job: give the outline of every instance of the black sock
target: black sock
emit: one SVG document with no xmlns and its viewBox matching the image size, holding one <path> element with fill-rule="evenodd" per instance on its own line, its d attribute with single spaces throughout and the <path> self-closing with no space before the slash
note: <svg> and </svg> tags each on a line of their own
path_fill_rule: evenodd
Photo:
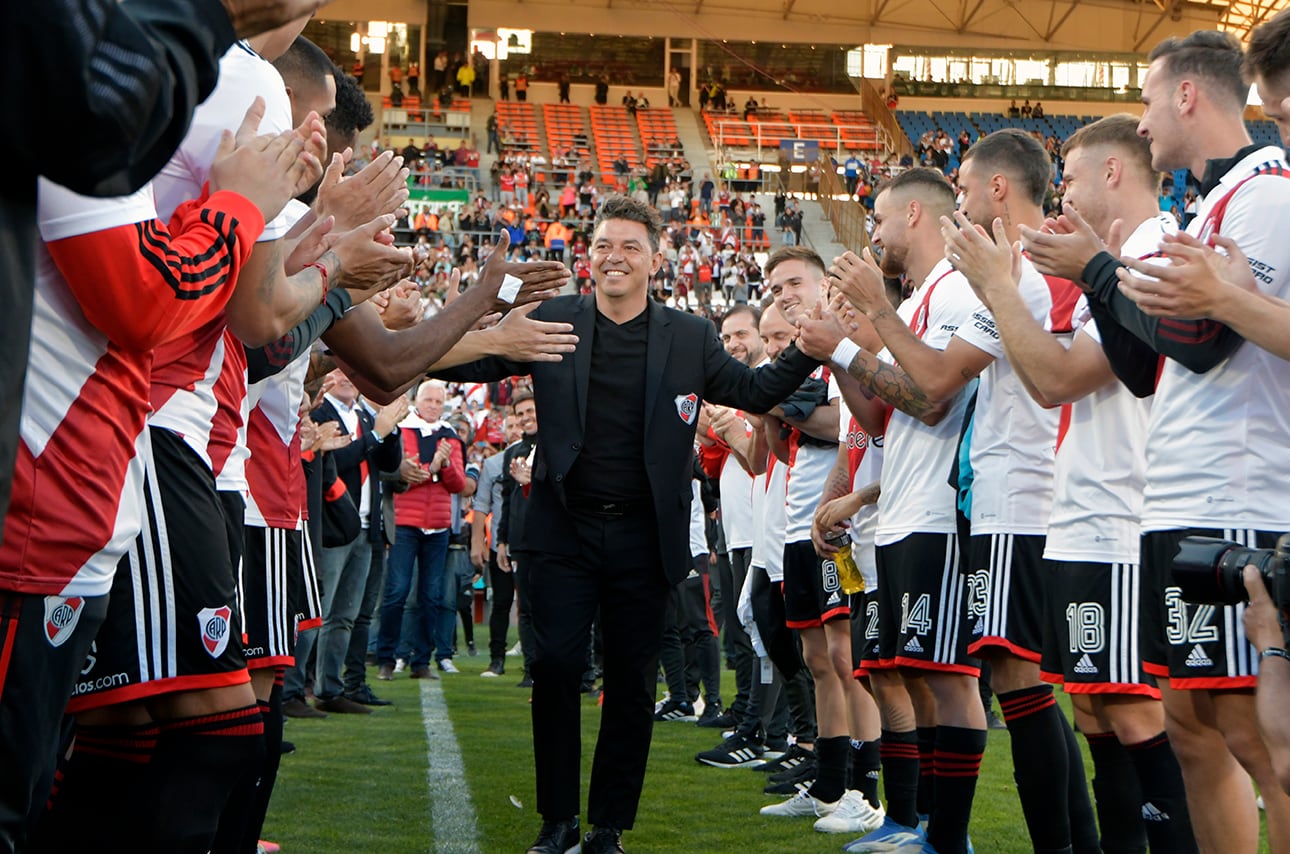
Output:
<svg viewBox="0 0 1290 854">
<path fill-rule="evenodd" d="M 936 727 L 934 759 L 934 808 L 928 824 L 928 841 L 938 854 L 966 854 L 968 824 L 987 736 L 986 731 L 948 726 Z"/>
<path fill-rule="evenodd" d="M 870 805 L 877 808 L 881 805 L 878 795 L 878 784 L 881 765 L 879 741 L 862 742 L 852 739 L 849 743 L 849 779 L 844 788 L 858 790 Z"/>
<path fill-rule="evenodd" d="M 818 761 L 816 778 L 807 793 L 822 802 L 833 803 L 840 799 L 845 790 L 850 740 L 846 735 L 818 739 L 815 746 Z"/>
<path fill-rule="evenodd" d="M 935 806 L 934 767 L 934 758 L 937 727 L 920 727 L 916 728 L 919 760 L 919 780 L 917 798 L 917 811 L 920 816 L 930 816 Z"/>
<path fill-rule="evenodd" d="M 1164 851 L 1192 854 L 1198 850 L 1191 825 L 1180 765 L 1164 732 L 1142 743 L 1125 746 L 1136 769 L 1142 796 L 1142 812 L 1147 835 L 1152 851 Z"/>
<path fill-rule="evenodd" d="M 1033 848 L 1037 852 L 1062 851 L 1071 846 L 1071 829 L 1068 797 L 1069 781 L 1068 755 L 1062 723 L 1062 714 L 1056 703 L 1051 686 L 1045 684 L 997 695 L 1010 733 L 1015 780 Z"/>
<path fill-rule="evenodd" d="M 918 738 L 916 730 L 900 731 L 883 730 L 880 751 L 883 787 L 887 797 L 886 814 L 895 821 L 908 827 L 916 827 L 918 822 L 919 767 Z"/>
<path fill-rule="evenodd" d="M 33 832 L 30 845 L 31 852 L 56 852 L 80 850 L 129 850 L 137 846 L 138 794 L 157 744 L 158 727 L 151 723 L 137 726 L 77 726 L 73 751 L 55 782 L 56 790 L 51 797 L 48 809 Z"/>
<path fill-rule="evenodd" d="M 1065 714 L 1058 712 L 1067 749 L 1068 779 L 1068 806 L 1071 829 L 1071 847 L 1074 854 L 1102 854 L 1096 817 L 1089 793 L 1082 752 L 1072 727 Z"/>
<path fill-rule="evenodd" d="M 166 722 L 162 725 L 156 753 L 149 769 L 148 795 L 156 798 L 151 821 L 152 842 L 142 847 L 182 854 L 203 854 L 211 849 L 218 827 L 221 814 L 238 784 L 246 775 L 258 772 L 264 748 L 264 725 L 257 705 L 233 710 Z"/>
<path fill-rule="evenodd" d="M 1102 851 L 1106 854 L 1146 854 L 1148 841 L 1141 811 L 1143 800 L 1132 758 L 1113 733 L 1085 734 L 1095 774 L 1092 784 L 1101 834 Z"/>
</svg>

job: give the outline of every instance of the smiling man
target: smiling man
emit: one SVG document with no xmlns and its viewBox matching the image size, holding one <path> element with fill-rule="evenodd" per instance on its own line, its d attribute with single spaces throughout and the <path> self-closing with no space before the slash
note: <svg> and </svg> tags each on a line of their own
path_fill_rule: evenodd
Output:
<svg viewBox="0 0 1290 854">
<path fill-rule="evenodd" d="M 663 260 L 658 247 L 662 227 L 656 210 L 618 195 L 601 204 L 590 243 L 594 294 L 552 298 L 532 313 L 535 319 L 571 322 L 579 341 L 573 357 L 550 363 L 519 363 L 492 357 L 442 373 L 445 378 L 488 380 L 531 373 L 541 431 L 533 464 L 528 519 L 510 549 L 523 555 L 535 639 L 532 706 L 538 807 L 545 824 L 529 852 L 563 854 L 579 843 L 580 763 L 579 688 L 591 622 L 599 608 L 604 634 L 604 697 L 600 734 L 591 776 L 588 813 L 595 830 L 581 843 L 585 853 L 622 851 L 621 832 L 634 824 L 648 756 L 665 604 L 671 588 L 685 576 L 691 565 L 688 540 L 691 464 L 699 406 L 704 400 L 764 413 L 793 391 L 817 363 L 791 346 L 774 362 L 754 371 L 725 352 L 711 322 L 648 300 L 649 281 Z"/>
</svg>

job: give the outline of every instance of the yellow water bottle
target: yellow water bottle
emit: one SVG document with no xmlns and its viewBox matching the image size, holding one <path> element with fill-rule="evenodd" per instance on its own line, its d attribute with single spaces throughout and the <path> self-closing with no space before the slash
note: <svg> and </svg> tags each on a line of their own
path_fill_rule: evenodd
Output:
<svg viewBox="0 0 1290 854">
<path fill-rule="evenodd" d="M 843 593 L 850 595 L 863 592 L 865 587 L 863 578 L 852 554 L 852 542 L 847 530 L 831 531 L 824 540 L 838 549 L 831 559 L 836 567 L 840 588 Z"/>
</svg>

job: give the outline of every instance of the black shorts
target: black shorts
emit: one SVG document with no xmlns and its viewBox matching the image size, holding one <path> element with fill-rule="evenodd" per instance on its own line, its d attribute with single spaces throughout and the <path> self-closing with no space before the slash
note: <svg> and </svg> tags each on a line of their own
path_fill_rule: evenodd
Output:
<svg viewBox="0 0 1290 854">
<path fill-rule="evenodd" d="M 764 567 L 753 566 L 748 570 L 753 577 L 750 597 L 755 625 L 768 657 L 786 680 L 791 679 L 805 667 L 795 633 L 786 626 L 782 582 L 771 582 Z"/>
<path fill-rule="evenodd" d="M 842 592 L 835 564 L 832 560 L 823 560 L 817 555 L 811 542 L 806 540 L 786 544 L 784 548 L 784 592 L 786 624 L 795 629 L 821 627 L 825 622 L 850 617 L 849 596 Z"/>
<path fill-rule="evenodd" d="M 1154 677 L 1143 670 L 1139 649 L 1141 589 L 1141 574 L 1138 565 L 1045 560 L 1048 596 L 1041 673 L 1046 681 L 1063 684 L 1067 693 L 1104 694 L 1128 694 L 1160 698 Z"/>
<path fill-rule="evenodd" d="M 113 580 L 106 618 L 99 631 L 68 710 L 74 712 L 149 698 L 162 694 L 235 685 L 249 681 L 240 641 L 243 630 L 224 510 L 210 470 L 179 436 L 166 429 L 150 428 L 151 452 L 145 459 L 145 516 L 142 531 L 120 562 Z"/>
<path fill-rule="evenodd" d="M 962 573 L 958 553 L 957 537 L 953 534 L 913 533 L 898 542 L 876 548 L 879 583 L 878 596 L 879 664 L 978 676 L 980 664 L 967 653 L 967 629 L 963 625 L 966 579 Z"/>
<path fill-rule="evenodd" d="M 292 665 L 294 661 L 296 612 L 295 599 L 300 595 L 303 582 L 303 566 L 302 561 L 303 531 L 269 527 L 247 526 L 245 530 L 245 553 L 239 573 L 239 601 L 244 615 L 243 654 L 251 670 Z"/>
<path fill-rule="evenodd" d="M 1188 536 L 1205 536 L 1226 539 L 1254 548 L 1274 548 L 1279 535 L 1269 532 L 1189 528 L 1143 534 L 1141 553 L 1143 576 L 1142 654 L 1146 671 L 1158 678 L 1168 678 L 1170 687 L 1177 689 L 1253 689 L 1257 683 L 1258 655 L 1246 638 L 1243 623 L 1245 603 L 1227 606 L 1189 603 L 1184 601 L 1172 579 L 1172 566 L 1181 540 Z"/>
<path fill-rule="evenodd" d="M 882 663 L 879 658 L 879 589 L 875 586 L 871 586 L 861 593 L 855 594 L 852 598 L 851 626 L 853 675 L 858 678 L 864 677 L 872 670 L 894 668 L 894 662 Z"/>
<path fill-rule="evenodd" d="M 1040 535 L 989 534 L 971 536 L 969 550 L 968 599 L 969 653 L 979 656 L 984 649 L 1002 649 L 1015 656 L 1036 663 L 1040 662 L 1044 633 L 1045 595 L 1043 554 L 1046 538 Z"/>
</svg>

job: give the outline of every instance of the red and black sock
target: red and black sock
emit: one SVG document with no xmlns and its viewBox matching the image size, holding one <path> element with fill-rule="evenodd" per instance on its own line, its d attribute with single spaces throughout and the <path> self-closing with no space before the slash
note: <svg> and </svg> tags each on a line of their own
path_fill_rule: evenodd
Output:
<svg viewBox="0 0 1290 854">
<path fill-rule="evenodd" d="M 919 762 L 919 779 L 917 799 L 917 811 L 920 816 L 929 816 L 935 807 L 934 760 L 937 727 L 916 727 Z"/>
<path fill-rule="evenodd" d="M 211 850 L 213 854 L 244 854 L 255 851 L 266 814 L 280 764 L 283 732 L 282 695 L 282 683 L 280 677 L 275 680 L 269 699 L 256 701 L 264 723 L 264 755 L 259 767 L 249 769 L 247 774 L 238 781 L 220 818 L 219 828 Z"/>
<path fill-rule="evenodd" d="M 151 819 L 152 838 L 148 847 L 178 854 L 204 854 L 211 850 L 222 814 L 239 782 L 258 772 L 264 749 L 264 724 L 257 705 L 218 713 L 163 722 L 155 757 L 149 769 L 149 793 L 155 795 L 155 809 Z"/>
<path fill-rule="evenodd" d="M 918 734 L 915 730 L 899 731 L 883 730 L 880 751 L 883 785 L 887 798 L 886 814 L 899 823 L 911 828 L 918 826 L 919 765 Z"/>
<path fill-rule="evenodd" d="M 948 726 L 936 727 L 934 762 L 934 809 L 930 817 L 928 828 L 928 841 L 938 854 L 966 854 L 968 826 L 987 735 L 986 731 Z"/>
<path fill-rule="evenodd" d="M 1034 852 L 1063 852 L 1071 847 L 1071 825 L 1069 801 L 1069 756 L 1063 730 L 1063 715 L 1056 702 L 1051 686 L 1045 684 L 997 695 L 1010 734 L 1015 780 Z"/>
<path fill-rule="evenodd" d="M 139 793 L 157 744 L 159 728 L 152 723 L 135 726 L 77 726 L 71 755 L 56 774 L 55 791 L 32 836 L 30 850 L 34 852 L 54 852 L 84 850 L 128 850 L 135 846 L 139 813 Z"/>
</svg>

